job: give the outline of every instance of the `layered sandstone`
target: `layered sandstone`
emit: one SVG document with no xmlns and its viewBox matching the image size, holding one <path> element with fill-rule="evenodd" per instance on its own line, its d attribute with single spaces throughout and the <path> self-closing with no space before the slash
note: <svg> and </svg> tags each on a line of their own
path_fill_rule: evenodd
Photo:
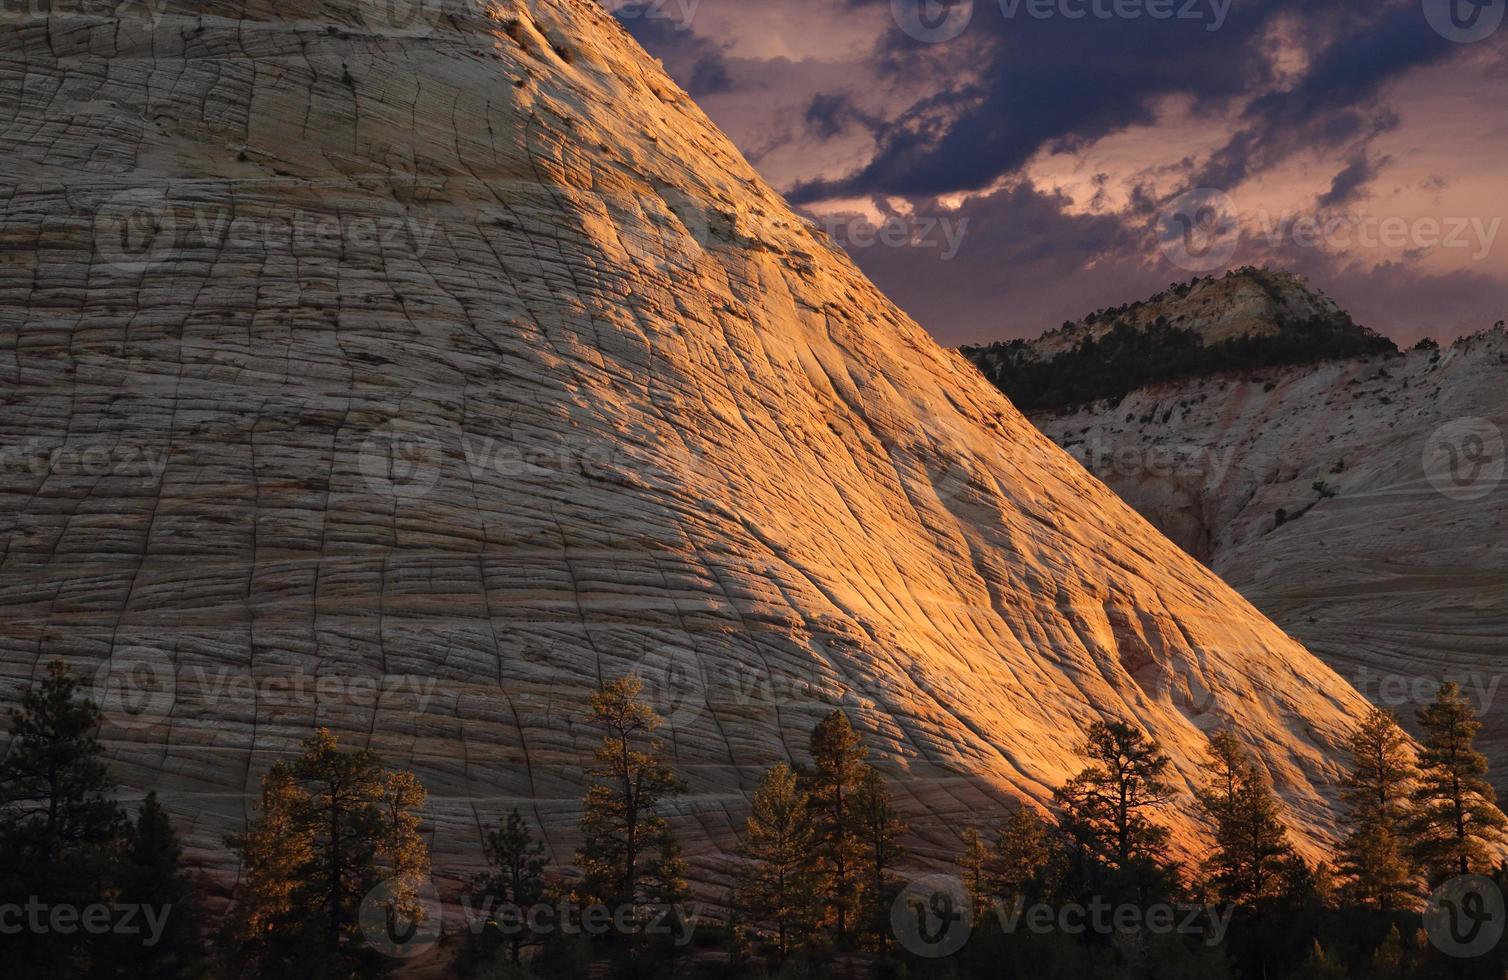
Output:
<svg viewBox="0 0 1508 980">
<path fill-rule="evenodd" d="M 129 789 L 157 788 L 185 826 L 197 858 L 228 870 L 221 835 L 244 825 L 261 773 L 319 724 L 416 771 L 429 788 L 436 870 L 459 876 L 480 858 L 479 827 L 518 805 L 540 822 L 556 859 L 568 858 L 593 730 L 581 722 L 587 693 L 602 679 L 638 670 L 657 692 L 675 762 L 691 787 L 674 809 L 699 881 L 716 882 L 760 768 L 803 755 L 810 726 L 835 704 L 845 706 L 890 775 L 924 858 L 954 848 L 958 828 L 1009 796 L 1041 803 L 1081 765 L 1074 748 L 1091 721 L 1115 715 L 1148 727 L 1174 756 L 1180 785 L 1197 778 L 1211 729 L 1230 724 L 1257 750 L 1311 853 L 1332 839 L 1337 751 L 1364 699 L 1204 567 L 1178 549 L 1026 421 L 961 358 L 939 348 L 763 183 L 730 144 L 605 12 L 584 0 L 433 4 L 359 6 L 350 0 L 166 3 L 138 15 L 112 4 L 0 24 L 0 261 L 0 518 L 0 690 L 8 703 L 56 656 L 96 671 L 112 765 Z M 1187 844 L 1200 830 L 1187 800 L 1167 815 Z"/>
</svg>

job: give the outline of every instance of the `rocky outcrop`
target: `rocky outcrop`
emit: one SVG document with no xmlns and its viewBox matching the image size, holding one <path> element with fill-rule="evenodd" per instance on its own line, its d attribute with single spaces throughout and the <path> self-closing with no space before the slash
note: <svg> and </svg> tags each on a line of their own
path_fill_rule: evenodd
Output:
<svg viewBox="0 0 1508 980">
<path fill-rule="evenodd" d="M 1144 386 L 1227 372 L 1398 353 L 1393 342 L 1357 324 L 1328 297 L 1310 287 L 1308 281 L 1291 273 L 1250 267 L 1176 284 L 1147 300 L 1101 310 L 1033 340 L 1020 339 L 960 350 L 1020 408 L 1030 413 L 1070 411 L 1099 401 L 1114 403 Z"/>
<path fill-rule="evenodd" d="M 1444 349 L 1198 379 L 1142 389 L 1113 407 L 1102 403 L 1071 414 L 1034 416 L 1034 422 L 1185 549 L 1201 559 L 1376 702 L 1397 710 L 1407 723 L 1442 678 L 1460 682 L 1487 719 L 1482 743 L 1495 762 L 1508 750 L 1508 691 L 1500 690 L 1508 649 L 1508 476 L 1504 441 L 1508 433 L 1508 335 L 1499 327 Z"/>
<path fill-rule="evenodd" d="M 1047 357 L 1070 349 L 1088 337 L 1101 337 L 1119 322 L 1142 330 L 1160 321 L 1179 328 L 1195 331 L 1207 345 L 1252 335 L 1260 336 L 1311 323 L 1348 324 L 1350 319 L 1332 299 L 1314 288 L 1305 277 L 1281 270 L 1247 267 L 1224 274 L 1173 285 L 1166 291 L 1145 301 L 1106 311 L 1048 333 L 1030 345 L 1039 357 Z"/>
<path fill-rule="evenodd" d="M 1211 728 L 1232 724 L 1259 752 L 1311 853 L 1332 839 L 1337 748 L 1364 700 L 1206 569 L 1170 543 L 1027 422 L 961 358 L 940 349 L 782 201 L 608 15 L 587 0 L 360 5 L 342 0 L 164 3 L 15 20 L 0 25 L 0 137 L 0 443 L 7 451 L 0 490 L 0 672 L 7 703 L 56 656 L 95 672 L 113 767 L 130 789 L 158 788 L 202 861 L 228 871 L 221 835 L 242 826 L 262 772 L 318 724 L 417 772 L 429 788 L 436 870 L 458 876 L 479 859 L 479 828 L 518 804 L 539 821 L 557 858 L 569 857 L 592 731 L 581 722 L 587 694 L 602 679 L 638 670 L 656 691 L 677 766 L 690 783 L 674 814 L 700 882 L 716 882 L 760 768 L 802 754 L 812 724 L 843 704 L 894 781 L 923 857 L 954 848 L 957 826 L 1006 796 L 1042 803 L 1079 765 L 1074 747 L 1090 721 L 1118 715 L 1150 728 L 1172 753 L 1181 785 L 1197 777 Z M 1202 833 L 1187 801 L 1167 814 L 1185 845 Z"/>
</svg>

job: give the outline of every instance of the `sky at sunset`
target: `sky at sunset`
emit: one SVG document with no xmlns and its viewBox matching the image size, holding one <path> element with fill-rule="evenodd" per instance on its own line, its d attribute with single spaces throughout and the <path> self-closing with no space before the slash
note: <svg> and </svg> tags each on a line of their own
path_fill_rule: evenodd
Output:
<svg viewBox="0 0 1508 980">
<path fill-rule="evenodd" d="M 945 344 L 1033 335 L 1098 308 L 1136 299 L 1194 275 L 1249 264 L 1289 268 L 1306 275 L 1365 323 L 1402 341 L 1475 332 L 1508 315 L 1508 0 L 1389 0 L 1365 3 L 1286 0 L 655 0 L 614 10 L 774 185 L 823 223 L 875 281 Z"/>
</svg>

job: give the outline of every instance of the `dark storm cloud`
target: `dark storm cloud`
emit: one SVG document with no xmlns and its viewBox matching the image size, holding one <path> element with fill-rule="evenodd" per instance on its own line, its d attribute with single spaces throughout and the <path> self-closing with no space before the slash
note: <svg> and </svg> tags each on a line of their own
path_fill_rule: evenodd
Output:
<svg viewBox="0 0 1508 980">
<path fill-rule="evenodd" d="M 683 23 L 669 18 L 639 16 L 623 20 L 623 24 L 644 48 L 662 59 L 668 72 L 696 99 L 728 91 L 732 85 L 724 45 L 695 33 Z"/>
<path fill-rule="evenodd" d="M 919 229 L 934 219 L 944 219 L 965 230 L 955 254 L 937 247 L 892 247 L 882 243 L 847 250 L 868 276 L 883 284 L 894 300 L 951 343 L 986 341 L 1006 336 L 1033 335 L 1096 307 L 1121 303 L 1125 297 L 1165 286 L 1171 277 L 1126 259 L 1141 248 L 1140 236 L 1114 215 L 1070 214 L 1067 199 L 1022 180 L 987 195 L 972 196 L 957 210 L 942 207 L 934 200 L 917 200 L 910 223 Z M 1039 286 L 1046 281 L 1059 285 L 1053 296 L 1044 295 Z M 1099 260 L 1104 262 L 1096 271 L 1088 268 Z"/>
<path fill-rule="evenodd" d="M 1002 15 L 992 3 L 977 3 L 970 29 L 983 42 L 984 64 L 967 66 L 980 80 L 967 91 L 985 93 L 944 126 L 918 125 L 918 111 L 903 115 L 877 130 L 878 154 L 854 174 L 838 180 L 809 182 L 795 189 L 794 197 L 806 201 L 863 194 L 927 195 L 979 189 L 1018 169 L 1042 148 L 1068 149 L 1133 125 L 1152 123 L 1152 103 L 1160 95 L 1188 95 L 1209 112 L 1272 87 L 1271 64 L 1262 45 L 1279 14 L 1296 15 L 1303 25 L 1301 42 L 1315 47 L 1313 67 L 1294 89 L 1265 91 L 1245 109 L 1242 128 L 1197 176 L 1197 182 L 1226 188 L 1285 159 L 1301 146 L 1346 145 L 1386 129 L 1389 115 L 1373 105 L 1380 86 L 1404 72 L 1446 56 L 1456 47 L 1430 30 L 1414 1 L 1329 11 L 1294 0 L 1249 0 L 1231 7 L 1218 30 L 1210 30 L 1219 17 L 1216 2 L 1190 4 L 1206 16 L 1163 20 L 1033 18 L 1022 3 L 1013 18 Z M 897 31 L 886 34 L 878 56 L 901 70 L 912 60 L 935 58 L 941 46 L 915 41 Z"/>
<path fill-rule="evenodd" d="M 842 133 L 853 123 L 865 123 L 871 126 L 878 125 L 877 121 L 858 111 L 850 95 L 846 93 L 819 93 L 810 100 L 804 114 L 804 119 L 813 135 L 820 139 L 829 139 Z"/>
<path fill-rule="evenodd" d="M 1318 198 L 1318 206 L 1322 208 L 1338 207 L 1352 202 L 1361 196 L 1364 189 L 1373 179 L 1390 158 L 1371 159 L 1364 153 L 1358 153 L 1338 175 L 1334 178 L 1328 191 Z"/>
<path fill-rule="evenodd" d="M 1311 13 L 1305 23 L 1309 36 L 1325 39 L 1307 72 L 1296 87 L 1266 93 L 1252 100 L 1243 112 L 1240 129 L 1189 182 L 1193 185 L 1228 189 L 1287 160 L 1297 152 L 1345 148 L 1354 162 L 1337 180 L 1341 191 L 1332 204 L 1354 197 L 1376 172 L 1363 164 L 1354 167 L 1370 140 L 1398 124 L 1394 112 L 1377 102 L 1381 86 L 1409 71 L 1454 53 L 1457 47 L 1426 27 L 1416 4 L 1358 10 L 1344 9 Z"/>
</svg>

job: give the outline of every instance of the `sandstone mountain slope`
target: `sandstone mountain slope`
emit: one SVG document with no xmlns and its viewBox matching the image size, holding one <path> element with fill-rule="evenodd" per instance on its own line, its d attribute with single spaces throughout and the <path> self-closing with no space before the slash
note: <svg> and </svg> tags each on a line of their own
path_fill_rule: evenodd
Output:
<svg viewBox="0 0 1508 980">
<path fill-rule="evenodd" d="M 1102 402 L 1067 414 L 1035 413 L 1032 420 L 1182 547 L 1202 560 L 1377 703 L 1396 709 L 1407 723 L 1442 678 L 1461 682 L 1487 721 L 1483 744 L 1495 761 L 1508 752 L 1508 691 L 1500 690 L 1508 649 L 1508 453 L 1508 335 L 1499 327 L 1439 351 L 1428 350 L 1202 378 L 1142 388 L 1113 406 Z"/>
<path fill-rule="evenodd" d="M 1052 445 L 960 357 L 941 350 L 783 203 L 606 12 L 584 0 L 423 5 L 403 24 L 344 0 L 167 3 L 148 21 L 56 15 L 0 26 L 0 77 L 16 96 L 0 105 L 0 444 L 11 448 L 0 485 L 0 663 L 7 702 L 55 656 L 100 669 L 110 755 L 128 787 L 159 787 L 205 861 L 223 861 L 220 835 L 241 826 L 264 768 L 318 724 L 416 771 L 430 788 L 437 872 L 463 874 L 480 855 L 478 827 L 519 804 L 541 821 L 556 858 L 568 858 L 593 731 L 580 722 L 587 694 L 600 680 L 638 669 L 662 697 L 676 762 L 691 786 L 675 814 L 700 881 L 716 881 L 760 767 L 803 754 L 812 723 L 842 703 L 895 780 L 904 811 L 936 855 L 991 798 L 1043 800 L 1081 764 L 1073 749 L 1090 721 L 1120 715 L 1152 729 L 1176 758 L 1179 780 L 1195 779 L 1212 727 L 1231 722 L 1261 754 L 1311 851 L 1332 836 L 1334 760 L 1362 697 Z M 1189 804 L 1168 814 L 1186 843 L 1199 831 Z"/>
</svg>

